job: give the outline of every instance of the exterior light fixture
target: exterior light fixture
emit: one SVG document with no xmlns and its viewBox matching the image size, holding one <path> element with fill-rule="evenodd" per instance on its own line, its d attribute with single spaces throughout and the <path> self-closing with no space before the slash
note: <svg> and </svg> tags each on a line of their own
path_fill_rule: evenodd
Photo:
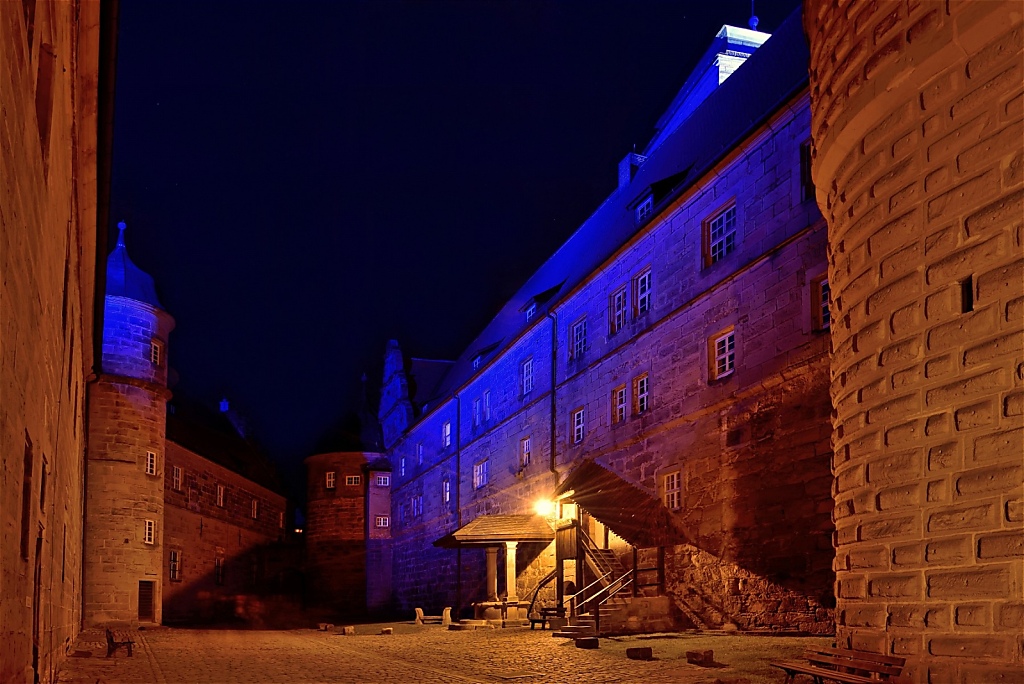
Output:
<svg viewBox="0 0 1024 684">
<path fill-rule="evenodd" d="M 553 501 L 542 499 L 535 502 L 534 509 L 537 514 L 546 517 L 552 517 L 555 512 L 555 505 Z"/>
</svg>

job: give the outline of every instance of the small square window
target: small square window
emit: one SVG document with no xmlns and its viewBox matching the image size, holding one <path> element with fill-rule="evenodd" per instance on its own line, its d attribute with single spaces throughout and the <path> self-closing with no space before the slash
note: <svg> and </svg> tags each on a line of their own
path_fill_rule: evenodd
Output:
<svg viewBox="0 0 1024 684">
<path fill-rule="evenodd" d="M 635 403 L 634 408 L 636 414 L 641 414 L 647 411 L 649 402 L 649 378 L 647 374 L 637 377 L 634 381 L 634 389 Z"/>
<path fill-rule="evenodd" d="M 361 475 L 346 475 L 345 482 L 346 486 L 359 486 L 361 483 Z"/>
<path fill-rule="evenodd" d="M 328 471 L 325 475 L 325 488 L 331 490 L 336 488 L 336 471 Z"/>
<path fill-rule="evenodd" d="M 143 542 L 150 545 L 155 544 L 155 520 L 144 520 L 144 527 Z"/>
<path fill-rule="evenodd" d="M 627 395 L 626 388 L 624 385 L 616 388 L 612 392 L 612 423 L 620 423 L 626 420 L 627 413 Z"/>
<path fill-rule="evenodd" d="M 474 371 L 480 368 L 482 362 L 482 358 L 479 354 L 473 358 L 472 363 Z"/>
<path fill-rule="evenodd" d="M 725 377 L 733 373 L 735 366 L 735 332 L 731 330 L 713 338 L 711 346 L 712 361 L 711 374 L 712 379 L 717 379 Z"/>
<path fill-rule="evenodd" d="M 537 309 L 536 303 L 531 303 L 526 309 L 525 314 L 527 323 L 531 322 L 536 315 Z"/>
<path fill-rule="evenodd" d="M 575 359 L 579 359 L 583 357 L 587 348 L 587 337 L 586 322 L 585 318 L 578 321 L 572 326 L 570 339 L 571 347 L 571 358 Z"/>
<path fill-rule="evenodd" d="M 736 206 L 732 205 L 719 213 L 705 223 L 706 265 L 712 265 L 722 260 L 736 250 Z"/>
<path fill-rule="evenodd" d="M 442 481 L 442 502 L 446 504 L 450 502 L 450 496 L 451 492 L 450 487 L 450 482 L 447 478 Z"/>
<path fill-rule="evenodd" d="M 521 439 L 520 446 L 520 465 L 524 468 L 530 464 L 532 453 L 532 440 L 530 436 L 528 436 Z"/>
<path fill-rule="evenodd" d="M 664 487 L 664 500 L 666 507 L 672 510 L 676 510 L 680 508 L 681 484 L 680 473 L 678 471 L 664 475 Z"/>
<path fill-rule="evenodd" d="M 653 212 L 653 196 L 648 196 L 636 207 L 636 218 L 637 224 L 642 224 L 652 216 Z"/>
<path fill-rule="evenodd" d="M 451 425 L 450 421 L 445 421 L 442 426 L 442 447 L 445 448 L 450 447 L 451 443 Z"/>
<path fill-rule="evenodd" d="M 151 364 L 158 367 L 161 365 L 163 353 L 163 347 L 162 343 L 156 340 L 151 340 L 150 356 Z"/>
<path fill-rule="evenodd" d="M 580 408 L 572 413 L 573 439 L 574 444 L 578 444 L 583 441 L 585 434 L 585 416 L 584 409 Z"/>
<path fill-rule="evenodd" d="M 489 465 L 487 460 L 483 460 L 483 461 L 476 463 L 473 468 L 473 486 L 475 490 L 483 487 L 488 483 L 489 475 Z"/>
<path fill-rule="evenodd" d="M 145 472 L 148 475 L 157 475 L 157 470 L 156 459 L 157 461 L 156 453 L 152 451 L 146 451 Z"/>
<path fill-rule="evenodd" d="M 224 507 L 225 503 L 225 486 L 218 484 L 216 492 L 216 505 L 219 507 Z"/>
<path fill-rule="evenodd" d="M 615 334 L 625 326 L 627 314 L 627 294 L 625 286 L 621 288 L 613 293 L 611 297 L 610 308 L 610 333 Z"/>
<path fill-rule="evenodd" d="M 181 552 L 177 550 L 171 550 L 169 553 L 169 579 L 172 581 L 179 581 L 182 579 L 181 570 Z"/>
<path fill-rule="evenodd" d="M 257 499 L 253 499 L 251 505 L 251 518 L 255 520 L 259 518 L 259 502 Z"/>
<path fill-rule="evenodd" d="M 390 475 L 378 474 L 375 478 L 375 485 L 379 487 L 390 487 Z"/>
<path fill-rule="evenodd" d="M 649 269 L 637 275 L 634 279 L 635 305 L 635 316 L 640 316 L 647 313 L 651 309 L 652 287 L 652 275 Z"/>
<path fill-rule="evenodd" d="M 533 370 L 533 362 L 532 357 L 522 362 L 521 367 L 521 377 L 522 393 L 525 395 L 532 391 L 534 385 Z"/>
<path fill-rule="evenodd" d="M 182 481 L 182 469 L 178 466 L 172 466 L 172 489 L 175 491 L 181 491 Z"/>
<path fill-rule="evenodd" d="M 388 528 L 390 525 L 390 520 L 389 516 L 375 516 L 375 528 Z"/>
</svg>

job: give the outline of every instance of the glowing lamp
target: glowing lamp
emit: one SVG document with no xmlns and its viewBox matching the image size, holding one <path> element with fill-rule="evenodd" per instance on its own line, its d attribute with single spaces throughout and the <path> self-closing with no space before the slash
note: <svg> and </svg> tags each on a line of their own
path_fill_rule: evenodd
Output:
<svg viewBox="0 0 1024 684">
<path fill-rule="evenodd" d="M 534 509 L 537 514 L 546 517 L 551 517 L 555 511 L 555 503 L 549 500 L 543 499 L 537 501 L 535 504 Z"/>
</svg>

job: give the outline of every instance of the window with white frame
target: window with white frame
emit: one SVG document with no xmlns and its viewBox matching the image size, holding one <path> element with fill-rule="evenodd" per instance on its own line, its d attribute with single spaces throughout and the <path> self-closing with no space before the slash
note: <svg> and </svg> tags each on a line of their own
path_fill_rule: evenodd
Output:
<svg viewBox="0 0 1024 684">
<path fill-rule="evenodd" d="M 650 268 L 638 274 L 634 279 L 635 305 L 635 315 L 639 316 L 647 313 L 651 309 L 652 289 L 652 276 Z"/>
<path fill-rule="evenodd" d="M 706 266 L 719 262 L 736 249 L 736 206 L 732 205 L 708 220 L 705 225 L 707 250 L 706 255 Z"/>
<path fill-rule="evenodd" d="M 151 341 L 150 356 L 151 364 L 155 366 L 160 366 L 161 364 L 163 353 L 163 346 L 161 342 L 155 339 Z"/>
<path fill-rule="evenodd" d="M 711 347 L 712 357 L 712 379 L 716 379 L 728 376 L 734 371 L 735 365 L 735 330 L 730 330 L 713 338 Z"/>
<path fill-rule="evenodd" d="M 680 508 L 681 485 L 680 473 L 677 471 L 665 475 L 663 480 L 664 484 L 664 502 L 667 508 L 675 510 Z"/>
<path fill-rule="evenodd" d="M 533 370 L 533 363 L 532 356 L 523 361 L 521 365 L 521 377 L 522 393 L 526 394 L 532 391 L 534 385 Z"/>
<path fill-rule="evenodd" d="M 346 475 L 345 480 L 346 486 L 359 486 L 361 483 L 361 475 Z"/>
<path fill-rule="evenodd" d="M 570 338 L 571 348 L 571 357 L 577 359 L 582 358 L 587 348 L 587 332 L 586 321 L 584 317 L 572 325 Z"/>
<path fill-rule="evenodd" d="M 819 330 L 826 330 L 830 329 L 831 320 L 830 307 L 830 286 L 827 277 L 823 277 L 815 281 L 812 290 L 813 303 L 815 314 L 815 327 Z"/>
<path fill-rule="evenodd" d="M 379 515 L 381 516 L 375 516 L 375 528 L 388 528 L 390 525 L 390 520 L 389 516 Z"/>
<path fill-rule="evenodd" d="M 489 421 L 491 417 L 491 395 L 490 390 L 485 390 L 483 393 L 483 421 Z"/>
<path fill-rule="evenodd" d="M 417 443 L 416 447 L 417 465 L 423 465 L 424 459 L 424 445 L 421 443 Z"/>
<path fill-rule="evenodd" d="M 172 489 L 176 491 L 181 491 L 182 477 L 182 469 L 178 466 L 172 466 Z"/>
<path fill-rule="evenodd" d="M 451 444 L 451 421 L 445 421 L 442 426 L 442 447 L 445 448 L 449 447 Z"/>
<path fill-rule="evenodd" d="M 445 478 L 442 482 L 442 502 L 446 504 L 450 502 L 451 490 L 450 483 L 449 479 Z"/>
<path fill-rule="evenodd" d="M 144 523 L 143 543 L 148 544 L 155 544 L 155 526 L 156 524 L 154 520 L 146 519 Z"/>
<path fill-rule="evenodd" d="M 635 413 L 640 414 L 647 411 L 649 403 L 649 377 L 646 373 L 634 379 Z"/>
<path fill-rule="evenodd" d="M 156 453 L 152 451 L 147 451 L 145 463 L 145 473 L 148 475 L 157 475 L 157 460 Z"/>
<path fill-rule="evenodd" d="M 336 471 L 327 471 L 325 477 L 325 485 L 326 489 L 335 489 L 336 485 Z"/>
<path fill-rule="evenodd" d="M 423 499 L 422 495 L 417 495 L 412 497 L 410 502 L 411 514 L 413 518 L 421 517 L 423 513 Z"/>
<path fill-rule="evenodd" d="M 225 489 L 224 485 L 217 484 L 216 493 L 216 505 L 219 507 L 225 507 Z"/>
<path fill-rule="evenodd" d="M 627 292 L 624 286 L 612 294 L 610 304 L 610 333 L 615 334 L 625 326 L 627 314 Z"/>
<path fill-rule="evenodd" d="M 531 322 L 536 315 L 537 309 L 537 303 L 531 303 L 526 309 L 525 314 L 527 323 Z"/>
<path fill-rule="evenodd" d="M 482 355 L 477 355 L 472 359 L 473 370 L 477 370 L 481 367 L 482 363 Z"/>
<path fill-rule="evenodd" d="M 400 476 L 404 477 L 406 473 L 406 457 L 402 454 L 399 459 L 399 472 Z"/>
<path fill-rule="evenodd" d="M 473 465 L 473 486 L 475 490 L 483 487 L 488 483 L 489 475 L 489 465 L 488 460 L 483 460 Z"/>
<path fill-rule="evenodd" d="M 521 439 L 520 444 L 520 465 L 524 468 L 530 464 L 532 453 L 532 440 L 530 435 Z"/>
<path fill-rule="evenodd" d="M 651 217 L 653 210 L 653 196 L 647 196 L 636 208 L 636 220 L 639 225 Z"/>
<path fill-rule="evenodd" d="M 583 441 L 585 434 L 585 413 L 583 408 L 580 408 L 572 413 L 573 443 L 578 444 Z"/>
<path fill-rule="evenodd" d="M 255 520 L 259 518 L 259 500 L 253 499 L 251 503 L 251 518 Z"/>
<path fill-rule="evenodd" d="M 475 398 L 472 403 L 472 418 L 474 427 L 481 425 L 481 414 L 482 404 L 480 398 Z"/>
<path fill-rule="evenodd" d="M 169 579 L 172 581 L 179 581 L 182 579 L 181 570 L 181 552 L 177 550 L 169 550 Z"/>
<path fill-rule="evenodd" d="M 615 388 L 612 392 L 612 423 L 620 423 L 626 420 L 627 414 L 627 393 L 625 385 L 623 385 Z"/>
<path fill-rule="evenodd" d="M 390 476 L 385 474 L 378 474 L 375 478 L 375 485 L 379 487 L 390 487 Z"/>
</svg>

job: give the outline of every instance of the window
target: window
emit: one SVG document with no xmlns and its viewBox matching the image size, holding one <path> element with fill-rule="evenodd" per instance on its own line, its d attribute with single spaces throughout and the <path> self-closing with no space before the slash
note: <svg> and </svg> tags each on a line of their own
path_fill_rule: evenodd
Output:
<svg viewBox="0 0 1024 684">
<path fill-rule="evenodd" d="M 180 552 L 176 550 L 171 550 L 169 553 L 169 579 L 172 581 L 181 581 L 181 561 Z"/>
<path fill-rule="evenodd" d="M 388 528 L 390 524 L 389 516 L 375 516 L 375 528 Z"/>
<path fill-rule="evenodd" d="M 224 559 L 218 556 L 215 560 L 215 583 L 218 585 L 224 585 Z"/>
<path fill-rule="evenodd" d="M 486 389 L 483 394 L 483 421 L 489 421 L 491 417 L 491 404 L 490 391 Z"/>
<path fill-rule="evenodd" d="M 385 474 L 378 474 L 375 478 L 375 482 L 376 486 L 383 487 L 388 487 L 390 484 L 390 476 Z"/>
<path fill-rule="evenodd" d="M 801 202 L 815 197 L 815 190 L 813 180 L 811 174 L 811 141 L 809 140 L 800 145 L 800 176 Z"/>
<path fill-rule="evenodd" d="M 581 408 L 573 412 L 572 416 L 573 436 L 573 441 L 576 445 L 583 441 L 585 432 L 585 418 L 584 409 Z"/>
<path fill-rule="evenodd" d="M 650 218 L 653 212 L 653 196 L 648 196 L 636 207 L 636 221 L 639 225 Z"/>
<path fill-rule="evenodd" d="M 160 366 L 162 357 L 162 344 L 156 340 L 152 340 L 151 343 L 150 356 L 151 364 L 155 366 Z"/>
<path fill-rule="evenodd" d="M 829 330 L 831 319 L 829 306 L 830 304 L 830 286 L 827 277 L 822 277 L 815 282 L 812 288 L 812 302 L 814 314 L 814 324 L 817 330 Z"/>
<path fill-rule="evenodd" d="M 216 492 L 216 505 L 219 507 L 224 507 L 225 503 L 225 487 L 218 484 Z"/>
<path fill-rule="evenodd" d="M 279 529 L 284 529 L 285 523 L 285 515 L 283 511 L 279 512 L 278 519 L 278 525 Z"/>
<path fill-rule="evenodd" d="M 652 275 L 649 269 L 637 275 L 634 279 L 635 305 L 635 315 L 638 316 L 645 314 L 649 311 L 651 306 L 652 284 Z"/>
<path fill-rule="evenodd" d="M 361 483 L 361 475 L 346 475 L 345 482 L 346 486 L 359 486 Z"/>
<path fill-rule="evenodd" d="M 152 451 L 147 451 L 146 455 L 145 470 L 146 475 L 157 475 L 156 458 L 156 453 Z"/>
<path fill-rule="evenodd" d="M 335 489 L 336 485 L 336 471 L 327 471 L 325 477 L 325 485 L 326 489 Z"/>
<path fill-rule="evenodd" d="M 572 326 L 570 338 L 571 344 L 571 358 L 581 359 L 587 349 L 586 334 L 586 319 L 581 319 Z"/>
<path fill-rule="evenodd" d="M 449 447 L 451 444 L 451 425 L 450 421 L 445 421 L 442 426 L 442 447 L 445 448 Z"/>
<path fill-rule="evenodd" d="M 251 505 L 251 518 L 255 520 L 258 519 L 259 511 L 259 502 L 257 499 L 253 499 Z"/>
<path fill-rule="evenodd" d="M 473 465 L 473 485 L 474 489 L 478 489 L 484 486 L 488 483 L 489 469 L 488 460 L 484 460 Z"/>
<path fill-rule="evenodd" d="M 177 466 L 173 466 L 172 471 L 172 486 L 173 490 L 177 491 L 181 491 L 182 473 L 182 469 Z"/>
<path fill-rule="evenodd" d="M 626 419 L 627 411 L 626 403 L 627 399 L 626 387 L 624 385 L 616 388 L 612 391 L 612 423 L 621 423 Z"/>
<path fill-rule="evenodd" d="M 734 371 L 735 363 L 735 335 L 734 331 L 729 331 L 714 338 L 712 342 L 712 352 L 713 356 L 712 371 L 712 379 L 718 379 L 729 375 Z"/>
<path fill-rule="evenodd" d="M 707 221 L 705 228 L 707 249 L 706 256 L 706 265 L 711 265 L 720 261 L 736 249 L 736 209 L 734 204 Z"/>
<path fill-rule="evenodd" d="M 479 354 L 473 358 L 472 363 L 474 370 L 478 370 L 481 366 L 482 358 Z"/>
<path fill-rule="evenodd" d="M 144 527 L 143 542 L 150 545 L 155 543 L 155 521 L 148 519 L 144 521 Z"/>
<path fill-rule="evenodd" d="M 635 413 L 640 414 L 647 411 L 649 402 L 649 379 L 647 373 L 638 377 L 634 381 Z"/>
<path fill-rule="evenodd" d="M 533 365 L 532 356 L 521 363 L 521 375 L 522 393 L 526 394 L 532 391 L 534 378 L 533 377 Z"/>
<path fill-rule="evenodd" d="M 418 443 L 416 446 L 417 461 L 418 465 L 422 465 L 424 460 L 424 451 L 422 443 Z"/>
<path fill-rule="evenodd" d="M 524 468 L 530 464 L 532 451 L 532 440 L 530 436 L 528 436 L 521 439 L 520 446 L 520 465 Z"/>
<path fill-rule="evenodd" d="M 626 311 L 626 305 L 627 299 L 626 288 L 623 287 L 613 293 L 611 298 L 610 333 L 614 334 L 620 330 L 625 326 L 627 312 Z"/>
<path fill-rule="evenodd" d="M 482 406 L 480 398 L 475 398 L 472 403 L 472 409 L 473 423 L 474 427 L 479 426 L 481 422 L 481 408 Z"/>
<path fill-rule="evenodd" d="M 400 476 L 404 477 L 406 473 L 406 459 L 403 454 L 399 459 L 399 470 Z"/>
<path fill-rule="evenodd" d="M 413 518 L 421 517 L 423 513 L 423 499 L 422 495 L 412 496 L 410 503 L 411 513 Z"/>
<path fill-rule="evenodd" d="M 666 506 L 670 509 L 675 510 L 680 508 L 680 496 L 681 492 L 680 479 L 680 473 L 678 471 L 664 475 L 664 501 Z"/>
<path fill-rule="evenodd" d="M 525 313 L 527 323 L 531 322 L 535 316 L 537 311 L 537 307 L 536 303 L 531 303 L 527 308 Z"/>
<path fill-rule="evenodd" d="M 451 493 L 450 486 L 450 482 L 447 478 L 442 481 L 442 502 L 446 504 L 450 502 L 450 497 Z"/>
</svg>

